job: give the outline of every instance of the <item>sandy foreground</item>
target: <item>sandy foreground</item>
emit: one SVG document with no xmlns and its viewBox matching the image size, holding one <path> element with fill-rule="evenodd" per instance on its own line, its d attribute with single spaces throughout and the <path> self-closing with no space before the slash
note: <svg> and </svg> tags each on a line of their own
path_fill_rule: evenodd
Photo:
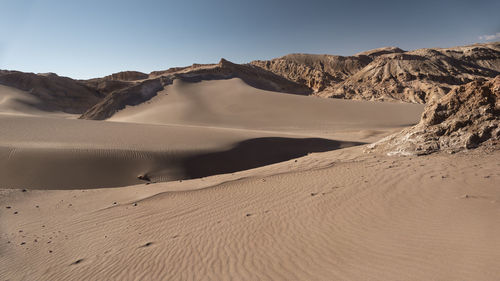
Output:
<svg viewBox="0 0 500 281">
<path fill-rule="evenodd" d="M 424 107 L 417 105 L 318 99 L 256 90 L 235 79 L 194 83 L 176 82 L 147 103 L 124 109 L 107 121 L 74 120 L 75 116 L 42 112 L 33 99 L 28 103 L 9 99 L 10 105 L 0 104 L 0 232 L 0 275 L 2 280 L 416 280 L 496 280 L 500 274 L 500 188 L 500 152 L 480 149 L 453 154 L 440 153 L 421 157 L 394 157 L 364 152 L 366 145 L 418 121 Z M 149 174 L 154 182 L 146 184 L 136 178 L 138 174 Z"/>
</svg>

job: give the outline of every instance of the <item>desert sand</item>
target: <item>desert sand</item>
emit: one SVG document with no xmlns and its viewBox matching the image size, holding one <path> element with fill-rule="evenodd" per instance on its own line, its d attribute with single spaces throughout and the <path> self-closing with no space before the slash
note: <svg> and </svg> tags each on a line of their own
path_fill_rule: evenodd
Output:
<svg viewBox="0 0 500 281">
<path fill-rule="evenodd" d="M 393 156 L 367 149 L 369 145 L 419 122 L 424 106 L 417 104 L 327 99 L 279 93 L 251 87 L 239 78 L 191 82 L 176 80 L 146 102 L 123 108 L 104 121 L 82 120 L 76 115 L 45 109 L 43 101 L 11 87 L 0 86 L 0 150 L 0 277 L 5 280 L 496 280 L 500 274 L 500 224 L 497 217 L 500 212 L 500 150 L 486 147 L 449 153 L 439 152 L 424 156 Z"/>
<path fill-rule="evenodd" d="M 0 125 L 3 135 L 0 141 L 0 184 L 3 188 L 58 189 L 112 187 L 141 183 L 137 176 L 147 174 L 152 181 L 164 181 L 185 179 L 244 170 L 295 158 L 314 152 L 326 151 L 365 143 L 416 122 L 423 107 L 419 105 L 403 104 L 373 103 L 357 101 L 330 100 L 271 92 L 255 89 L 236 78 L 228 80 L 205 81 L 197 83 L 176 82 L 147 102 L 121 110 L 106 122 L 83 120 L 75 120 L 73 115 L 40 115 L 40 110 L 23 111 L 37 116 L 21 116 L 7 112 L 0 116 Z"/>
</svg>

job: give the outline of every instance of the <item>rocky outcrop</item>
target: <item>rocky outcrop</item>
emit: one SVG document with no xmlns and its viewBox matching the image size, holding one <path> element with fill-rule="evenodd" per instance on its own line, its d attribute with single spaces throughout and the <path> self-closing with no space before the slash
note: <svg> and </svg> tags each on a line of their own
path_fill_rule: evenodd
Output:
<svg viewBox="0 0 500 281">
<path fill-rule="evenodd" d="M 84 80 L 80 80 L 81 83 L 97 91 L 102 95 L 104 96 L 104 97 L 113 92 L 119 90 L 135 85 L 136 82 L 132 81 L 110 80 L 98 78 L 99 79 Z"/>
<path fill-rule="evenodd" d="M 359 56 L 347 57 L 328 55 L 294 54 L 291 54 L 279 58 L 266 61 L 252 61 L 250 64 L 272 72 L 287 79 L 309 87 L 315 92 L 320 92 L 329 87 L 331 87 L 357 72 L 371 62 L 371 58 L 367 56 Z"/>
<path fill-rule="evenodd" d="M 149 75 L 141 72 L 133 71 L 123 71 L 106 76 L 101 78 L 97 78 L 86 80 L 80 80 L 80 82 L 96 90 L 105 96 L 106 96 L 112 92 L 126 88 L 134 85 L 142 80 L 149 78 Z"/>
<path fill-rule="evenodd" d="M 84 112 L 89 108 L 99 102 L 104 96 L 103 94 L 89 86 L 67 77 L 62 77 L 52 73 L 38 74 L 13 71 L 0 70 L 0 84 L 19 89 L 25 91 L 38 98 L 41 102 L 40 108 L 47 111 L 60 111 L 75 114 L 80 114 Z"/>
<path fill-rule="evenodd" d="M 255 61 L 250 64 L 263 68 L 283 77 L 311 88 L 317 96 L 349 99 L 389 101 L 402 101 L 416 103 L 425 103 L 444 96 L 456 85 L 462 85 L 480 78 L 492 78 L 500 73 L 500 43 L 490 43 L 443 49 L 438 48 L 430 49 L 422 49 L 406 52 L 396 47 L 388 47 L 367 51 L 348 57 L 322 55 L 294 54 L 266 61 Z"/>
<path fill-rule="evenodd" d="M 185 81 L 197 82 L 203 80 L 215 80 L 222 79 L 239 78 L 249 85 L 253 87 L 265 90 L 304 95 L 312 93 L 311 89 L 306 86 L 296 82 L 292 81 L 274 73 L 255 66 L 251 64 L 236 64 L 222 58 L 218 64 L 194 64 L 190 67 L 176 68 L 172 68 L 168 70 L 152 72 L 149 77 L 168 77 L 171 79 L 181 79 Z"/>
<path fill-rule="evenodd" d="M 109 80 L 128 81 L 133 81 L 146 79 L 148 78 L 148 74 L 136 71 L 124 71 L 116 73 L 104 77 L 103 79 L 105 80 Z"/>
<path fill-rule="evenodd" d="M 154 96 L 166 85 L 172 83 L 170 81 L 158 78 L 150 80 L 146 80 L 135 85 L 115 91 L 110 94 L 100 102 L 93 106 L 80 116 L 80 119 L 103 120 L 108 118 L 118 111 L 125 108 L 127 106 L 137 105 L 150 99 Z"/>
<path fill-rule="evenodd" d="M 423 49 L 410 52 L 381 55 L 377 57 L 367 66 L 342 82 L 321 94 L 323 96 L 370 100 L 392 100 L 419 103 L 426 103 L 445 95 L 453 86 L 465 84 L 476 79 L 494 77 L 500 73 L 495 61 L 500 57 L 500 53 L 490 49 L 492 53 L 487 59 L 495 69 L 491 69 L 478 65 L 476 61 L 464 56 L 448 56 L 444 50 L 428 49 Z M 475 48 L 468 48 L 470 54 L 478 54 L 470 50 Z"/>
<path fill-rule="evenodd" d="M 390 136 L 371 146 L 370 149 L 381 150 L 393 155 L 422 155 L 440 151 L 456 152 L 461 150 L 475 148 L 483 144 L 490 144 L 497 145 L 500 140 L 500 75 L 495 78 L 487 80 L 483 79 L 453 88 L 449 93 L 440 99 L 427 105 L 419 124 L 394 135 Z"/>
</svg>

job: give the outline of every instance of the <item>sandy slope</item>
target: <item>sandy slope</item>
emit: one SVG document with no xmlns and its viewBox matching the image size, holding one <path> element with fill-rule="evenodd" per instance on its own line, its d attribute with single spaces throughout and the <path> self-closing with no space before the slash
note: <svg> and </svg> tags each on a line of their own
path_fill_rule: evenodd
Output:
<svg viewBox="0 0 500 281">
<path fill-rule="evenodd" d="M 391 128 L 405 126 L 415 122 L 415 117 L 420 115 L 423 109 L 422 105 L 381 103 L 329 99 L 325 100 L 317 98 L 266 91 L 253 88 L 244 83 L 241 79 L 234 78 L 225 80 L 205 81 L 198 83 L 190 83 L 177 80 L 149 101 L 137 106 L 130 106 L 112 116 L 109 120 L 115 121 L 161 124 L 190 124 L 210 126 L 294 132 L 314 132 L 323 134 L 328 131 Z"/>
<path fill-rule="evenodd" d="M 500 150 L 485 152 L 483 148 L 450 155 L 441 153 L 423 157 L 394 157 L 364 152 L 365 146 L 348 147 L 351 141 L 372 142 L 419 119 L 422 106 L 416 105 L 324 100 L 253 90 L 236 79 L 189 84 L 175 83 L 147 104 L 127 108 L 113 116 L 113 122 L 79 120 L 39 116 L 0 115 L 0 187 L 15 187 L 27 189 L 0 189 L 0 278 L 7 280 L 495 280 L 500 274 L 500 225 L 497 220 L 500 209 Z M 138 173 L 150 173 L 155 181 L 201 176 L 197 179 L 125 186 L 140 182 L 135 178 Z M 49 189 L 92 188 L 101 186 L 124 186 L 117 188 L 54 190 Z M 308 152 L 334 150 L 317 154 Z"/>
<path fill-rule="evenodd" d="M 297 135 L 259 131 L 172 125 L 148 125 L 61 119 L 56 118 L 3 116 L 0 119 L 0 127 L 4 134 L 0 141 L 0 186 L 4 188 L 57 189 L 121 186 L 140 183 L 136 176 L 147 174 L 154 181 L 163 181 L 190 178 L 236 171 L 278 162 L 305 155 L 310 152 L 327 151 L 357 144 L 352 142 L 306 137 Z M 262 155 L 255 152 L 265 151 Z"/>
<path fill-rule="evenodd" d="M 40 99 L 24 91 L 3 85 L 0 85 L 0 115 L 11 115 L 34 116 L 53 116 L 71 118 L 77 118 L 77 115 L 66 114 L 56 110 L 55 108 L 45 103 Z"/>
<path fill-rule="evenodd" d="M 300 159 L 239 173 L 188 181 L 135 186 L 127 188 L 65 191 L 36 191 L 4 190 L 1 199 L 0 274 L 4 279 L 69 280 L 159 280 L 232 280 L 236 279 L 255 280 L 495 280 L 500 274 L 497 264 L 500 259 L 500 225 L 497 221 L 500 204 L 498 151 L 488 154 L 478 151 L 452 155 L 442 154 L 416 158 L 363 155 L 358 147 L 350 149 L 311 155 Z"/>
<path fill-rule="evenodd" d="M 146 174 L 154 181 L 164 181 L 199 177 L 253 168 L 299 157 L 311 152 L 327 151 L 377 139 L 400 127 L 416 122 L 422 109 L 421 105 L 376 103 L 326 100 L 258 90 L 245 84 L 238 79 L 193 83 L 176 82 L 164 92 L 145 104 L 126 108 L 115 115 L 112 120 L 121 122 L 103 122 L 54 118 L 50 115 L 33 117 L 4 114 L 0 116 L 0 128 L 3 133 L 0 142 L 0 188 L 44 188 L 55 189 L 113 187 L 140 183 L 136 176 Z M 142 122 L 151 124 L 133 124 L 128 122 Z"/>
</svg>

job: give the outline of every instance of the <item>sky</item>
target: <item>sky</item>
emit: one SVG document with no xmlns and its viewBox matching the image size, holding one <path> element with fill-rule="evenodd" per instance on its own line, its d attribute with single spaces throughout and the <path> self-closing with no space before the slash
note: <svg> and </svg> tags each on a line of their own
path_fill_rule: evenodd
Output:
<svg viewBox="0 0 500 281">
<path fill-rule="evenodd" d="M 95 0 L 0 0 L 0 69 L 16 70 L 35 73 L 52 72 L 65 76 L 81 79 L 99 77 L 125 70 L 135 70 L 148 73 L 154 70 L 161 70 L 176 66 L 186 66 L 195 63 L 217 63 L 222 57 L 237 63 L 243 63 L 258 59 L 269 59 L 291 53 L 313 53 L 343 55 L 352 55 L 362 51 L 385 46 L 396 46 L 406 50 L 431 47 L 448 47 L 483 42 L 500 41 L 500 0 L 452 1 L 426 0 L 400 1 L 274 0 L 191 0 L 163 1 L 145 0 L 137 1 L 123 0 L 117 1 Z"/>
</svg>

